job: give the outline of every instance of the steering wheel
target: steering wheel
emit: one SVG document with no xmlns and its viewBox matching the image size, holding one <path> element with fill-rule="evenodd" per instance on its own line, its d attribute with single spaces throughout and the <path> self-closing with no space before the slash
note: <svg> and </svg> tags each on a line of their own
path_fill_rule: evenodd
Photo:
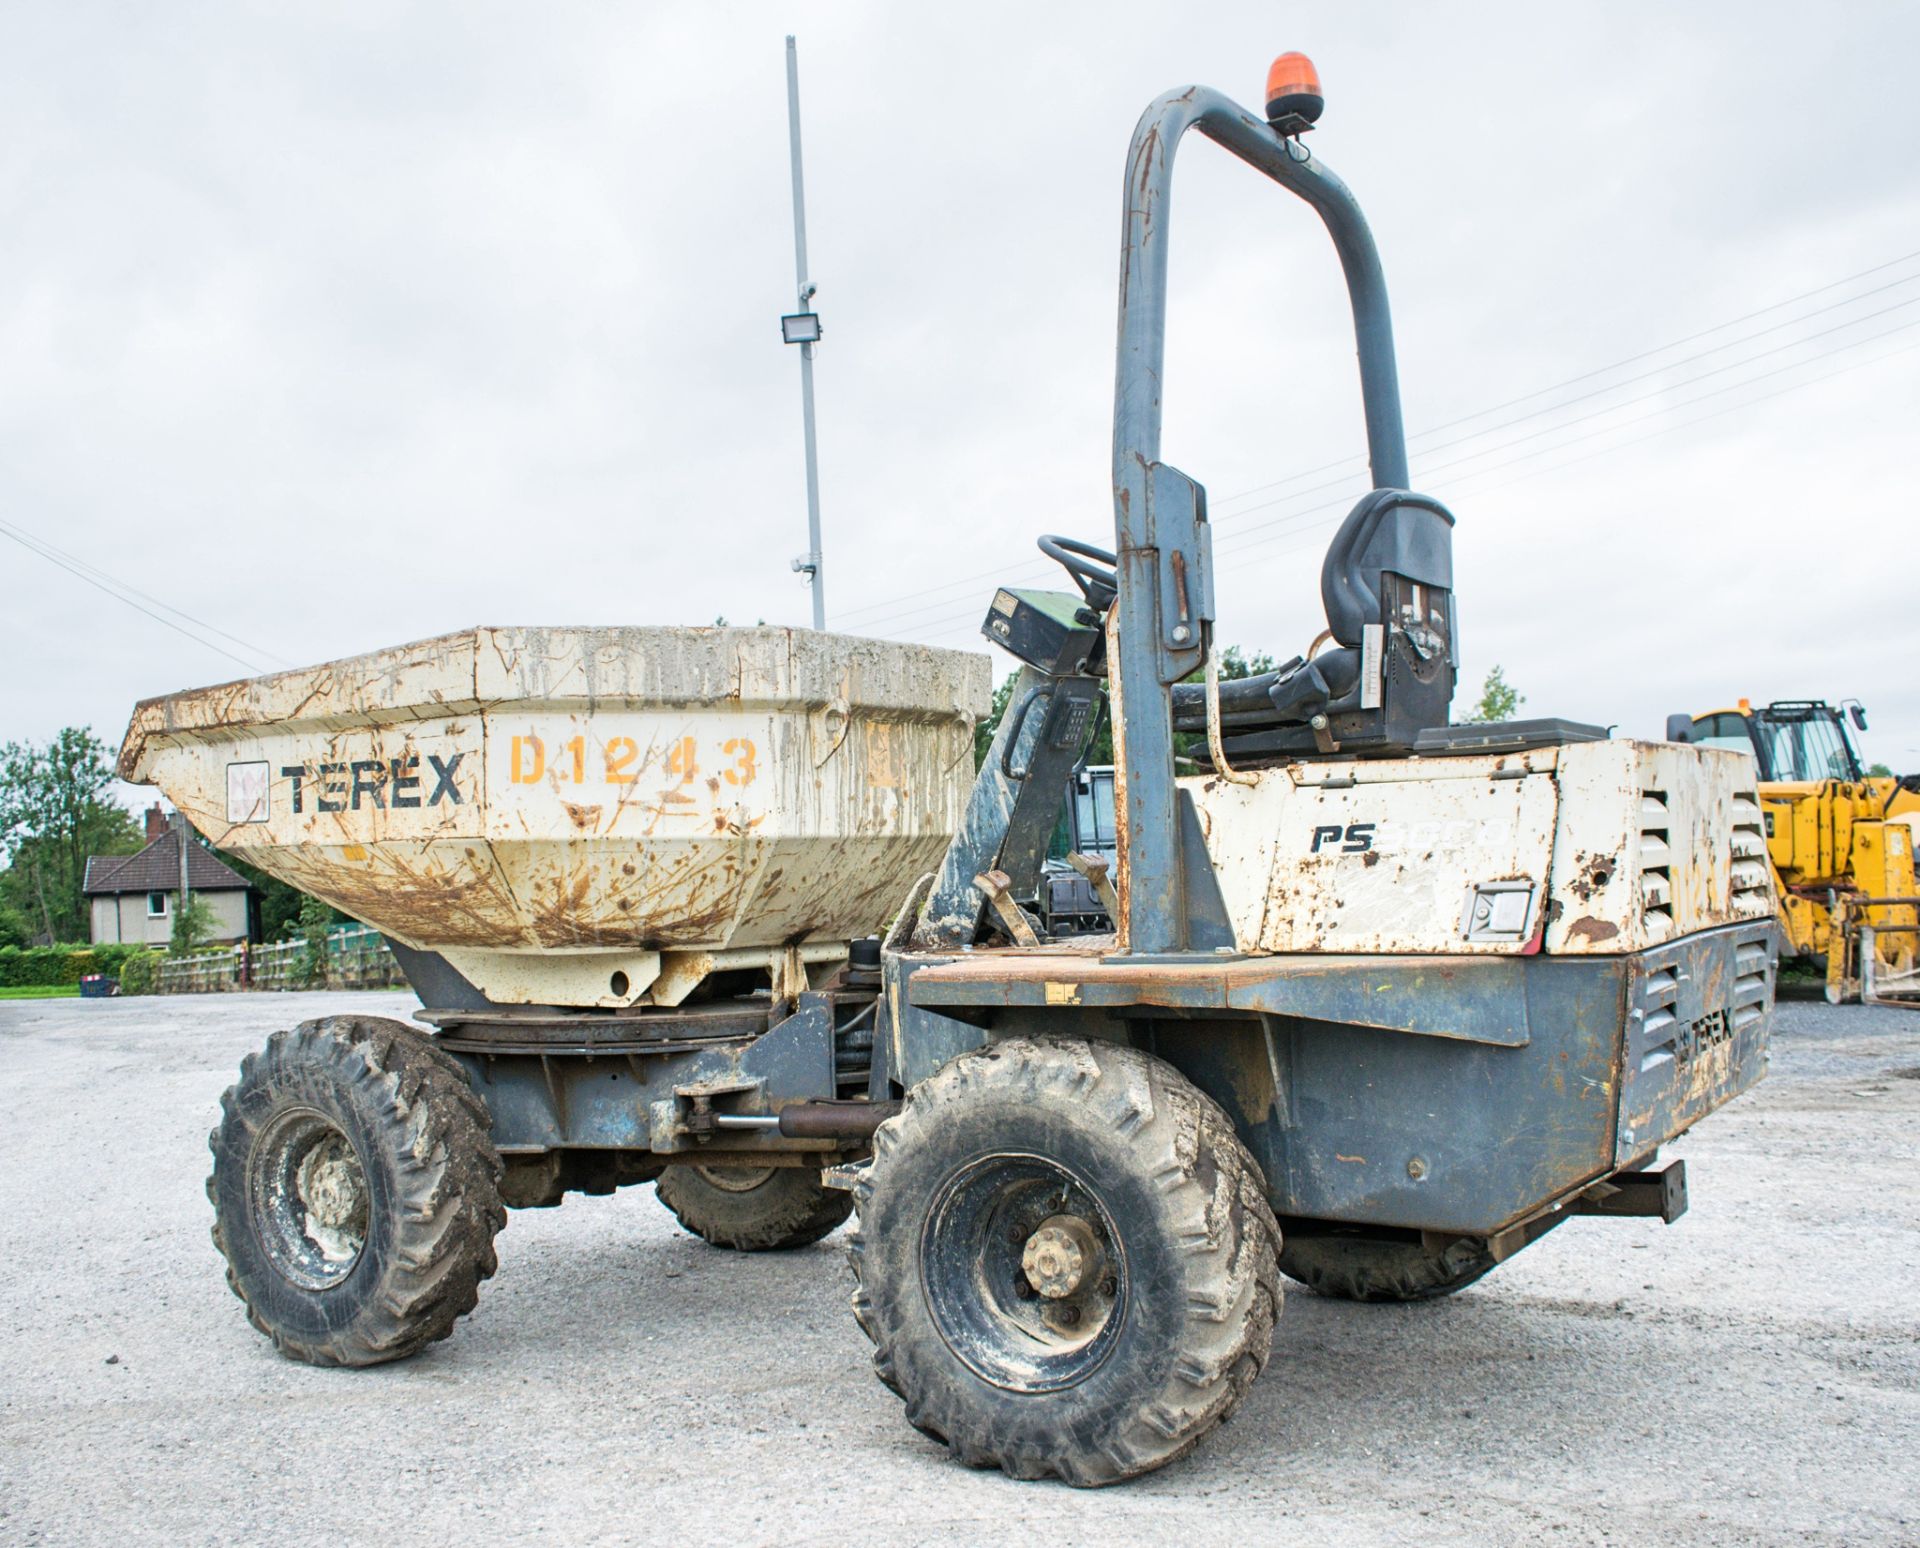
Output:
<svg viewBox="0 0 1920 1548">
<path fill-rule="evenodd" d="M 1042 535 L 1037 545 L 1042 553 L 1063 567 L 1073 580 L 1087 602 L 1095 611 L 1104 612 L 1117 597 L 1116 557 L 1113 553 L 1073 539 L 1054 535 Z"/>
</svg>

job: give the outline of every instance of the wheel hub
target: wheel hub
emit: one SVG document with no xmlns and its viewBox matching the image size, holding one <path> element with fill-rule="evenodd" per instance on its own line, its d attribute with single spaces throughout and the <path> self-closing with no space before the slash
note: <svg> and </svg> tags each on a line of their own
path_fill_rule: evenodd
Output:
<svg viewBox="0 0 1920 1548">
<path fill-rule="evenodd" d="M 307 1290 L 326 1290 L 348 1278 L 366 1245 L 374 1205 L 364 1166 L 349 1139 L 332 1117 L 303 1106 L 284 1109 L 263 1129 L 248 1161 L 250 1208 L 259 1238 L 274 1266 L 291 1282 Z"/>
<path fill-rule="evenodd" d="M 314 1147 L 302 1161 L 296 1175 L 296 1192 L 307 1213 L 310 1224 L 327 1233 L 363 1235 L 367 1201 L 364 1177 L 356 1160 L 342 1138 L 335 1136 Z"/>
<path fill-rule="evenodd" d="M 695 1167 L 696 1173 L 715 1188 L 728 1193 L 741 1194 L 750 1193 L 773 1178 L 775 1168 L 769 1167 L 712 1166 L 699 1165 Z"/>
<path fill-rule="evenodd" d="M 1042 1296 L 1056 1301 L 1072 1296 L 1086 1282 L 1104 1273 L 1103 1255 L 1093 1231 L 1086 1221 L 1074 1215 L 1056 1215 L 1043 1222 L 1026 1240 L 1022 1254 L 1022 1269 L 1030 1285 Z"/>
<path fill-rule="evenodd" d="M 1126 1248 L 1101 1197 L 1077 1174 L 1051 1159 L 1024 1152 L 998 1152 L 973 1159 L 935 1185 L 923 1226 L 919 1268 L 922 1288 L 934 1327 L 952 1353 L 982 1379 L 1007 1391 L 1033 1393 L 1063 1390 L 1087 1379 L 1106 1360 L 1118 1340 L 1129 1298 Z"/>
</svg>

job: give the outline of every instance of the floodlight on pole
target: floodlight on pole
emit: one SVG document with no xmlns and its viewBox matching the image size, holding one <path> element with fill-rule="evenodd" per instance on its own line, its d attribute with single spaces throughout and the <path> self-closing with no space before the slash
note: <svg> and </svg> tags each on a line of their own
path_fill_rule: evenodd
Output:
<svg viewBox="0 0 1920 1548">
<path fill-rule="evenodd" d="M 824 572 L 819 505 L 813 374 L 813 350 L 821 335 L 821 320 L 810 304 L 816 290 L 809 277 L 807 260 L 796 44 L 793 34 L 786 37 L 786 53 L 798 311 L 781 317 L 783 342 L 800 347 L 809 552 L 791 562 L 793 570 L 810 578 L 813 629 L 825 629 Z"/>
</svg>

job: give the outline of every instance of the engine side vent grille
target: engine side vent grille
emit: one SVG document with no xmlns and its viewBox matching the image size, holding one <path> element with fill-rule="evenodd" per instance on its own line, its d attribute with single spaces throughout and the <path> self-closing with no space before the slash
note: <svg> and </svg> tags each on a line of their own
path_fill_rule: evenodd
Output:
<svg viewBox="0 0 1920 1548">
<path fill-rule="evenodd" d="M 1673 931 L 1671 864 L 1669 841 L 1669 811 L 1664 791 L 1648 791 L 1642 793 L 1638 845 L 1643 920 L 1649 940 L 1655 942 L 1667 939 Z"/>
<path fill-rule="evenodd" d="M 1756 914 L 1772 912 L 1773 904 L 1763 817 L 1757 794 L 1748 792 L 1735 797 L 1732 808 L 1733 828 L 1732 833 L 1731 900 L 1737 910 Z"/>
<path fill-rule="evenodd" d="M 1678 979 L 1673 967 L 1663 967 L 1648 974 L 1641 989 L 1640 1002 L 1632 1014 L 1639 1027 L 1633 1043 L 1640 1055 L 1639 1068 L 1646 1071 L 1676 1059 L 1679 1038 L 1683 1029 L 1674 1008 L 1678 993 Z"/>
<path fill-rule="evenodd" d="M 1775 995 L 1770 981 L 1774 964 L 1765 939 L 1757 939 L 1739 944 L 1735 953 L 1735 981 L 1729 1000 L 1732 1027 L 1736 1033 L 1766 1015 Z"/>
</svg>

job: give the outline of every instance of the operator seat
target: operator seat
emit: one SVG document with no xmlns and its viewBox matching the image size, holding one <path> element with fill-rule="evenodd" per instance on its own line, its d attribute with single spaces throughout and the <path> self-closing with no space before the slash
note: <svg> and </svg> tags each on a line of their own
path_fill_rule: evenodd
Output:
<svg viewBox="0 0 1920 1548">
<path fill-rule="evenodd" d="M 1336 532 L 1322 565 L 1321 590 L 1332 646 L 1311 657 L 1296 657 L 1272 672 L 1221 686 L 1222 724 L 1260 744 L 1248 750 L 1307 750 L 1331 741 L 1373 751 L 1409 750 L 1420 731 L 1447 723 L 1456 670 L 1451 565 L 1452 515 L 1437 499 L 1397 489 L 1373 489 L 1357 503 Z M 1181 684 L 1174 689 L 1175 724 L 1185 731 L 1205 725 L 1204 688 Z M 1317 716 L 1327 716 L 1327 724 L 1309 729 Z"/>
<path fill-rule="evenodd" d="M 1311 659 L 1269 688 L 1269 697 L 1281 718 L 1305 720 L 1316 714 L 1359 708 L 1362 693 L 1361 670 L 1366 626 L 1379 625 L 1408 639 L 1415 659 L 1422 663 L 1451 655 L 1451 514 L 1436 499 L 1399 490 L 1375 489 L 1361 499 L 1340 526 L 1323 561 L 1320 590 L 1334 647 Z"/>
</svg>

